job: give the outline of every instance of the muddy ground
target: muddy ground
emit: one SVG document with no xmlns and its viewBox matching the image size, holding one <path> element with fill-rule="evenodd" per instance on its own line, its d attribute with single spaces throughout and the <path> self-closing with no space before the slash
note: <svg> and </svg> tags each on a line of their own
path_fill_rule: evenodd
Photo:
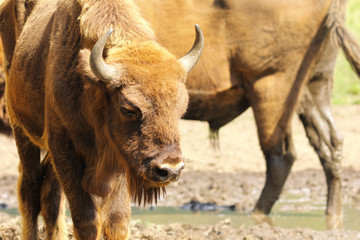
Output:
<svg viewBox="0 0 360 240">
<path fill-rule="evenodd" d="M 215 152 L 211 147 L 208 140 L 208 128 L 206 123 L 191 121 L 181 121 L 183 153 L 186 159 L 186 166 L 179 181 L 167 188 L 167 196 L 157 204 L 161 206 L 173 206 L 177 207 L 194 200 L 204 203 L 210 202 L 220 205 L 235 205 L 238 213 L 250 213 L 260 195 L 265 179 L 265 162 L 261 153 L 256 135 L 256 129 L 251 110 L 247 112 L 220 130 L 220 151 Z M 238 228 L 233 228 L 229 219 L 221 221 L 214 225 L 206 225 L 194 226 L 175 222 L 170 224 L 164 225 L 143 222 L 133 219 L 131 229 L 131 239 L 277 239 L 360 239 L 360 232 L 345 229 L 333 231 L 319 231 L 304 228 L 286 229 L 275 226 L 270 226 L 265 223 L 252 226 L 242 226 Z M 360 106 L 336 106 L 333 110 L 336 121 L 344 136 L 343 168 L 342 172 L 343 188 L 343 204 L 360 208 L 360 117 Z M 311 202 L 326 203 L 326 185 L 324 175 L 316 155 L 309 145 L 302 127 L 298 119 L 293 119 L 293 126 L 294 139 L 298 157 L 284 189 L 284 194 L 297 192 L 301 194 Z M 18 177 L 17 168 L 18 161 L 14 140 L 10 137 L 0 135 L 0 207 L 17 208 L 16 189 L 16 182 Z M 0 239 L 19 239 L 20 223 L 20 217 L 14 218 L 0 212 Z M 307 211 L 311 206 L 307 203 L 291 206 L 294 211 Z"/>
</svg>

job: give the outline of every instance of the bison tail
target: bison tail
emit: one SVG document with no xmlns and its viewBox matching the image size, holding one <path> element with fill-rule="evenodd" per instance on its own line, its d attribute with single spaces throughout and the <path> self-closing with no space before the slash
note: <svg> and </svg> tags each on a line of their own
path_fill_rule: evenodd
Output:
<svg viewBox="0 0 360 240">
<path fill-rule="evenodd" d="M 347 59 L 351 65 L 354 70 L 360 78 L 360 46 L 357 40 L 353 34 L 344 26 L 341 26 L 341 25 L 336 27 L 335 31 L 336 37 L 337 42 L 342 49 Z"/>
</svg>

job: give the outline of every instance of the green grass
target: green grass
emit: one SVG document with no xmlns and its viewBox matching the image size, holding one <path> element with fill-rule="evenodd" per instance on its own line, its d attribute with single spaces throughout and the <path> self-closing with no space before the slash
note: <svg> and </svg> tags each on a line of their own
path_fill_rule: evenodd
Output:
<svg viewBox="0 0 360 240">
<path fill-rule="evenodd" d="M 335 104 L 360 104 L 360 80 L 351 68 L 349 64 L 343 54 L 341 50 L 338 58 L 335 69 L 335 79 L 333 91 L 333 95 L 332 102 Z M 348 0 L 347 12 L 346 19 L 346 24 L 348 28 L 356 37 L 360 41 L 360 0 Z"/>
</svg>

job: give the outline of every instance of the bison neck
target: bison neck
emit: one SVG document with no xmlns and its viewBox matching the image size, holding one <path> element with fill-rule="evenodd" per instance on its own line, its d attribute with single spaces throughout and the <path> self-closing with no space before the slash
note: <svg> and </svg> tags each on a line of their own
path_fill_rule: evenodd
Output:
<svg viewBox="0 0 360 240">
<path fill-rule="evenodd" d="M 90 165 L 86 167 L 84 173 L 82 180 L 82 186 L 84 190 L 91 194 L 94 194 L 101 197 L 106 197 L 112 190 L 114 181 L 117 175 L 125 172 L 125 169 L 121 169 L 119 162 L 121 156 L 118 156 L 109 146 L 105 146 L 98 149 L 98 153 L 93 155 L 94 157 L 89 156 L 87 160 L 91 160 L 93 161 L 88 161 Z"/>
</svg>

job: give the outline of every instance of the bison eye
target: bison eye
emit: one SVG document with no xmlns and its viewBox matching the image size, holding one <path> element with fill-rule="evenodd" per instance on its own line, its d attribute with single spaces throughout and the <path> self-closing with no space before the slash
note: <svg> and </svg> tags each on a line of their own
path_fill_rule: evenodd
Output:
<svg viewBox="0 0 360 240">
<path fill-rule="evenodd" d="M 120 108 L 122 114 L 129 119 L 134 121 L 135 120 L 139 120 L 141 116 L 141 113 L 135 110 L 131 110 L 123 107 Z"/>
</svg>

